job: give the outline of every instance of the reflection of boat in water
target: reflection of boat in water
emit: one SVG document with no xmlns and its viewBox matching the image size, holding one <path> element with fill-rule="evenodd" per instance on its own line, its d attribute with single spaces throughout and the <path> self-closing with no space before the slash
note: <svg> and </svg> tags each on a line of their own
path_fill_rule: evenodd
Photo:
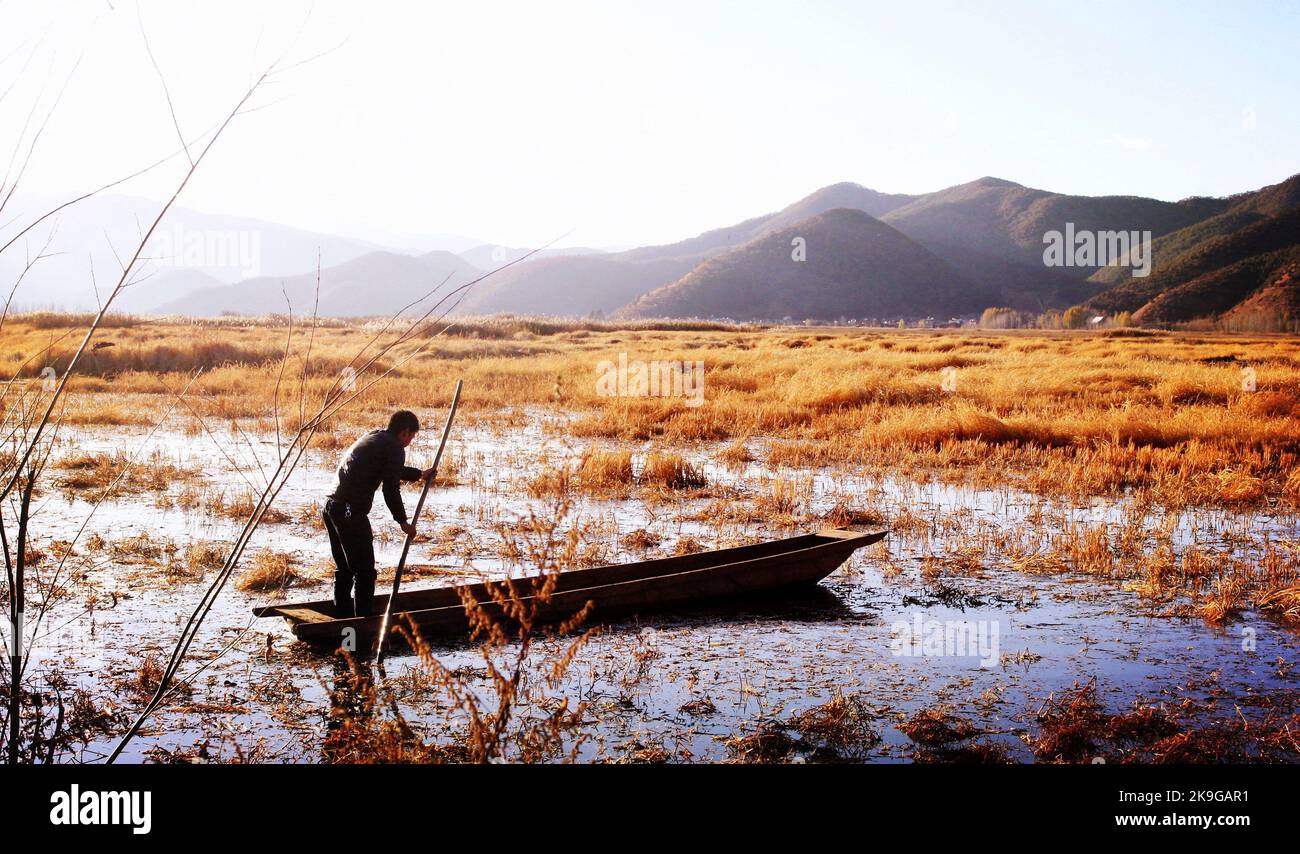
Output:
<svg viewBox="0 0 1300 854">
<path fill-rule="evenodd" d="M 792 589 L 816 584 L 841 566 L 855 550 L 883 539 L 887 532 L 861 532 L 827 528 L 816 533 L 744 546 L 633 563 L 561 572 L 547 601 L 537 601 L 537 620 L 555 622 L 569 618 L 590 602 L 594 605 L 587 623 L 624 615 L 683 608 L 766 591 Z M 503 611 L 493 600 L 485 583 L 402 592 L 393 606 L 393 628 L 413 624 L 423 635 L 462 634 L 470 628 L 461 593 L 469 593 L 491 617 L 502 619 Z M 373 640 L 378 633 L 388 596 L 376 596 L 376 615 L 336 619 L 332 601 L 274 604 L 253 609 L 257 617 L 280 616 L 289 621 L 295 636 L 310 643 L 336 645 L 346 638 Z M 522 596 L 525 605 L 534 597 Z"/>
</svg>

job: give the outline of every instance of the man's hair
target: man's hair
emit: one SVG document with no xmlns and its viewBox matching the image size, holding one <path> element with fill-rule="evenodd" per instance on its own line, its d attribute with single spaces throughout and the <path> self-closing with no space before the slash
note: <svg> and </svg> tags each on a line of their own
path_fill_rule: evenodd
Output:
<svg viewBox="0 0 1300 854">
<path fill-rule="evenodd" d="M 416 432 L 420 429 L 418 420 L 416 416 L 413 412 L 406 410 L 400 410 L 393 413 L 389 421 L 387 429 L 390 433 L 398 434 L 407 430 Z"/>
</svg>

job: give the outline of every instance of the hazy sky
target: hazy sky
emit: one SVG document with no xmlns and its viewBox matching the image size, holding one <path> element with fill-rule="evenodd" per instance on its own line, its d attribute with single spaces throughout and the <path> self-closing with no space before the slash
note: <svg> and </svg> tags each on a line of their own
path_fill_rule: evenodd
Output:
<svg viewBox="0 0 1300 854">
<path fill-rule="evenodd" d="M 60 192 L 83 189 L 134 170 L 176 149 L 176 130 L 140 33 L 142 21 L 186 134 L 195 136 L 221 118 L 257 71 L 281 53 L 291 62 L 337 48 L 282 75 L 254 99 L 266 107 L 237 120 L 182 198 L 186 206 L 336 231 L 454 232 L 516 245 L 534 245 L 573 229 L 566 243 L 597 246 L 671 241 L 781 207 L 821 186 L 846 180 L 890 192 L 923 192 L 989 175 L 1074 194 L 1132 193 L 1168 199 L 1248 190 L 1300 172 L 1300 4 L 1276 2 L 708 2 L 350 2 L 22 2 L 0 0 L 0 155 L 7 161 L 34 103 L 38 120 L 66 80 L 68 87 L 27 168 L 25 189 Z M 124 190 L 158 197 L 176 176 L 179 163 Z"/>
</svg>

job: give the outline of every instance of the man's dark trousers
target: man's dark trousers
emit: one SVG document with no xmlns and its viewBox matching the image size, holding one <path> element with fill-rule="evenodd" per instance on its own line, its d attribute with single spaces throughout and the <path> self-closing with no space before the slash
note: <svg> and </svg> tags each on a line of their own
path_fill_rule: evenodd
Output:
<svg viewBox="0 0 1300 854">
<path fill-rule="evenodd" d="M 373 610 L 373 600 L 376 577 L 372 529 L 367 515 L 352 511 L 348 503 L 328 498 L 322 514 L 336 567 L 334 589 L 335 613 L 340 617 L 355 616 L 369 616 Z M 352 590 L 355 583 L 355 611 L 353 606 Z"/>
</svg>

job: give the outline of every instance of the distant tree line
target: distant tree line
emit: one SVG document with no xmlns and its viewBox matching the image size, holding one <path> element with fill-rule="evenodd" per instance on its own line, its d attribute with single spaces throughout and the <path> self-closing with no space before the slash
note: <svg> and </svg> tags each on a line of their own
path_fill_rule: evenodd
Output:
<svg viewBox="0 0 1300 854">
<path fill-rule="evenodd" d="M 1073 306 L 1063 311 L 1051 310 L 1039 313 L 1022 311 L 1007 307 L 991 307 L 984 310 L 979 320 L 979 327 L 987 329 L 1070 329 L 1130 327 L 1134 325 L 1130 312 L 1121 312 L 1113 316 L 1090 312 L 1081 306 Z"/>
</svg>

